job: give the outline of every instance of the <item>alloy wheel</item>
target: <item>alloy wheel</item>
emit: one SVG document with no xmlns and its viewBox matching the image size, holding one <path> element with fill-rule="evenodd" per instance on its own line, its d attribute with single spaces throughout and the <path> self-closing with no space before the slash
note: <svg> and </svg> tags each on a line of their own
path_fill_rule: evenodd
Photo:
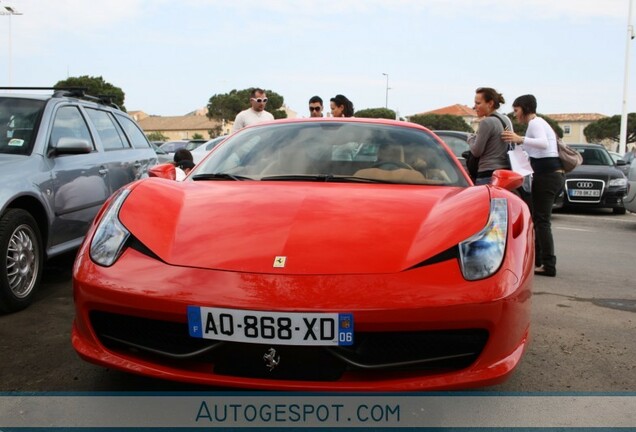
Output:
<svg viewBox="0 0 636 432">
<path fill-rule="evenodd" d="M 17 227 L 11 235 L 8 246 L 6 260 L 7 278 L 10 290 L 16 297 L 22 299 L 28 296 L 34 288 L 36 281 L 40 264 L 38 261 L 39 252 L 37 249 L 36 234 L 29 225 L 23 224 Z"/>
</svg>

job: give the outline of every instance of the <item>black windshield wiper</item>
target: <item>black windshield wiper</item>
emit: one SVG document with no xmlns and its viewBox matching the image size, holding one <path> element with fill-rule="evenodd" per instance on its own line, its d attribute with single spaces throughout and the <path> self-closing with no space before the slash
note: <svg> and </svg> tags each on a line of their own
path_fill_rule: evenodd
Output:
<svg viewBox="0 0 636 432">
<path fill-rule="evenodd" d="M 192 180 L 232 180 L 236 181 L 249 180 L 254 180 L 253 178 L 244 176 L 236 175 L 225 173 L 211 173 L 207 174 L 197 174 L 192 177 Z"/>
<path fill-rule="evenodd" d="M 396 183 L 391 181 L 385 180 L 368 178 L 364 177 L 352 176 L 341 176 L 335 175 L 337 176 L 332 176 L 326 181 L 337 182 L 341 182 L 364 183 L 375 183 L 392 184 Z"/>
<path fill-rule="evenodd" d="M 286 175 L 268 176 L 260 178 L 263 181 L 304 181 L 327 182 L 340 182 L 383 183 L 393 183 L 388 181 L 352 176 L 344 176 L 329 174 L 303 175 L 298 174 Z"/>
<path fill-rule="evenodd" d="M 311 175 L 293 174 L 288 175 L 284 175 L 266 176 L 261 178 L 261 181 L 318 181 L 316 182 L 326 181 L 326 175 L 322 174 Z"/>
</svg>

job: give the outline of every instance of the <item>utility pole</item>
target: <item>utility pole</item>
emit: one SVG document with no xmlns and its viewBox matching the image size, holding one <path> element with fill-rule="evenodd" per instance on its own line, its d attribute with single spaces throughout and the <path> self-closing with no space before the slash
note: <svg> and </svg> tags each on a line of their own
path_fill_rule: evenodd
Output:
<svg viewBox="0 0 636 432">
<path fill-rule="evenodd" d="M 629 68 L 630 62 L 631 41 L 635 38 L 632 22 L 632 5 L 633 1 L 629 0 L 627 34 L 626 45 L 624 77 L 624 83 L 622 107 L 621 123 L 620 126 L 619 147 L 618 152 L 622 155 L 626 152 L 628 109 L 627 103 L 628 95 Z"/>
<path fill-rule="evenodd" d="M 0 15 L 9 15 L 9 23 L 8 27 L 9 31 L 8 44 L 8 84 L 10 88 L 12 85 L 12 36 L 11 21 L 13 15 L 23 15 L 19 12 L 12 6 L 7 4 L 0 4 Z"/>
<path fill-rule="evenodd" d="M 382 75 L 386 76 L 386 89 L 385 104 L 385 108 L 389 109 L 388 108 L 388 100 L 389 82 L 389 74 L 385 73 L 382 73 Z"/>
</svg>

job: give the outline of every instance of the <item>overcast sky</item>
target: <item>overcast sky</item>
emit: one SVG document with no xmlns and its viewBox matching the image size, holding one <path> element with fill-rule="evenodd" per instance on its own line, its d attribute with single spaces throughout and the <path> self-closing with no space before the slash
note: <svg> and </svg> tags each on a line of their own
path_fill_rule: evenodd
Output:
<svg viewBox="0 0 636 432">
<path fill-rule="evenodd" d="M 307 99 L 316 94 L 327 100 L 340 92 L 349 97 L 358 109 L 386 106 L 386 72 L 388 76 L 388 106 L 405 116 L 458 103 L 472 106 L 475 88 L 488 85 L 502 92 L 508 103 L 501 110 L 508 112 L 515 97 L 529 93 L 536 94 L 541 113 L 585 113 L 620 114 L 622 109 L 629 0 L 259 0 L 54 0 L 0 0 L 1 5 L 10 5 L 24 15 L 0 18 L 0 85 L 27 86 L 50 86 L 70 76 L 100 76 L 125 92 L 127 110 L 141 110 L 153 115 L 182 115 L 205 106 L 212 95 L 250 87 L 261 87 L 281 93 L 290 108 L 307 117 Z M 633 42 L 629 83 L 628 111 L 636 111 L 636 68 Z"/>
</svg>

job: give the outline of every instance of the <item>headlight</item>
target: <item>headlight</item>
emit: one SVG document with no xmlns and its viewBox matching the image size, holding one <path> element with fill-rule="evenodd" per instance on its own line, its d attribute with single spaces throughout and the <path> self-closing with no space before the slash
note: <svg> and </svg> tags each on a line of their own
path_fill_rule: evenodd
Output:
<svg viewBox="0 0 636 432">
<path fill-rule="evenodd" d="M 502 198 L 491 200 L 490 217 L 484 229 L 463 242 L 459 244 L 460 258 L 460 264 L 463 276 L 468 280 L 476 280 L 485 278 L 491 275 L 497 271 L 501 265 L 504 256 L 507 236 L 508 218 L 507 200 Z"/>
<path fill-rule="evenodd" d="M 609 182 L 609 187 L 623 187 L 627 186 L 627 179 L 625 178 L 614 178 L 616 179 L 611 179 Z"/>
<path fill-rule="evenodd" d="M 131 233 L 121 224 L 118 218 L 119 211 L 122 205 L 129 193 L 129 190 L 124 189 L 112 200 L 99 223 L 90 245 L 90 256 L 93 261 L 103 266 L 111 266 L 117 260 L 121 253 L 124 245 Z"/>
</svg>

